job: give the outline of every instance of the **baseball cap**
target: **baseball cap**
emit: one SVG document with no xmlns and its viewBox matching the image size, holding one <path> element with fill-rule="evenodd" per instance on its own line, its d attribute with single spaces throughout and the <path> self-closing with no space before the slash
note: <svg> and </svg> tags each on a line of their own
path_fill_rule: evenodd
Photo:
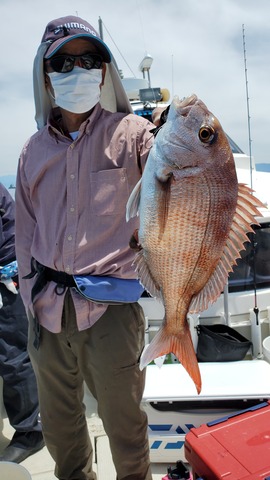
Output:
<svg viewBox="0 0 270 480">
<path fill-rule="evenodd" d="M 85 38 L 91 40 L 91 43 L 96 46 L 105 63 L 111 63 L 111 53 L 108 47 L 101 39 L 97 32 L 89 23 L 77 16 L 66 16 L 50 21 L 46 27 L 44 34 L 42 38 L 42 42 L 52 42 L 45 54 L 43 58 L 50 58 L 66 43 L 76 38 Z"/>
</svg>

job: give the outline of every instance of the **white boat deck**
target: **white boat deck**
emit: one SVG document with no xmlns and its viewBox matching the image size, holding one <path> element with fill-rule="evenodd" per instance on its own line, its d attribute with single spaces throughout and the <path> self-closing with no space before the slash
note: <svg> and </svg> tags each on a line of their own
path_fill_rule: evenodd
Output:
<svg viewBox="0 0 270 480">
<path fill-rule="evenodd" d="M 179 364 L 164 365 L 160 370 L 157 366 L 148 366 L 147 371 L 146 385 L 143 400 L 148 415 L 149 423 L 158 426 L 164 423 L 178 426 L 197 423 L 197 426 L 210 420 L 222 417 L 227 413 L 224 409 L 216 411 L 219 400 L 245 400 L 254 399 L 259 403 L 264 399 L 270 399 L 270 364 L 263 360 L 254 359 L 249 361 L 209 363 L 200 363 L 203 387 L 199 397 L 195 391 L 195 387 L 184 368 Z M 86 413 L 90 435 L 95 452 L 95 461 L 94 466 L 98 480 L 115 480 L 116 475 L 111 456 L 108 439 L 104 431 L 102 423 L 97 413 L 97 403 L 86 388 L 85 397 Z M 52 480 L 56 478 L 54 474 L 54 463 L 45 446 L 41 451 L 31 456 L 21 463 L 31 475 L 32 480 Z M 149 433 L 149 441 L 152 461 L 160 462 L 173 457 L 164 456 L 168 450 L 151 450 L 158 434 L 158 443 L 169 442 L 183 443 L 184 435 L 177 433 L 176 437 L 171 430 L 163 436 L 156 432 Z M 1 396 L 1 377 L 0 380 L 0 454 L 13 436 L 13 430 L 9 423 L 3 407 Z M 151 403 L 166 402 L 171 403 L 180 400 L 188 403 L 192 400 L 193 406 L 186 411 L 167 411 L 162 419 L 162 412 L 156 412 L 152 418 Z M 160 480 L 166 475 L 168 466 L 174 467 L 177 460 L 184 461 L 183 450 L 178 446 L 173 455 L 174 460 L 170 463 L 152 463 L 152 470 L 153 480 Z M 216 406 L 211 408 L 200 416 L 201 400 L 217 401 Z M 1 461 L 0 463 L 0 480 L 17 480 L 17 475 L 1 477 Z M 194 408 L 194 403 L 198 404 Z"/>
<path fill-rule="evenodd" d="M 95 461 L 94 468 L 97 474 L 97 480 L 116 480 L 116 475 L 111 456 L 108 440 L 103 428 L 102 423 L 97 414 L 96 407 L 96 402 L 90 394 L 86 391 L 85 400 L 89 430 L 95 452 Z M 31 456 L 21 463 L 27 470 L 30 474 L 33 480 L 52 480 L 56 478 L 54 474 L 54 463 L 45 446 L 42 450 Z M 0 414 L 0 453 L 9 442 L 12 437 L 14 430 L 9 424 L 8 420 L 4 412 L 1 418 Z M 152 464 L 153 480 L 160 480 L 167 474 L 167 464 Z"/>
</svg>

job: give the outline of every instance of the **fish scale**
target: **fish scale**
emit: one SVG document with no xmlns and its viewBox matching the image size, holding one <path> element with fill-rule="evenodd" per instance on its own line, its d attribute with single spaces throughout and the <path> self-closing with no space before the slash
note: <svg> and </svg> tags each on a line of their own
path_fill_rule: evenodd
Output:
<svg viewBox="0 0 270 480">
<path fill-rule="evenodd" d="M 166 230 L 160 243 L 157 243 L 157 234 L 154 228 L 150 228 L 145 238 L 141 238 L 142 243 L 146 249 L 151 251 L 156 249 L 156 253 L 153 257 L 152 269 L 157 271 L 156 277 L 162 289 L 165 281 L 171 278 L 178 291 L 187 288 L 187 283 L 189 278 L 198 274 L 194 270 L 197 263 L 196 252 L 199 260 L 207 265 L 207 254 L 200 255 L 201 251 L 205 244 L 210 246 L 212 253 L 214 246 L 212 243 L 214 234 L 209 233 L 209 239 L 205 237 L 207 223 L 204 218 L 197 215 L 201 208 L 203 195 L 198 194 L 199 190 L 203 190 L 207 187 L 200 178 L 196 182 L 188 183 L 187 188 L 183 188 L 185 194 L 182 199 L 177 193 L 177 185 L 175 190 L 176 196 L 172 192 L 170 207 L 166 226 Z M 210 211 L 210 202 L 204 202 L 202 215 Z M 162 275 L 158 267 L 163 264 L 159 254 L 163 256 L 164 265 L 162 269 Z M 179 262 L 177 257 L 181 258 L 181 264 L 185 269 L 178 269 Z M 198 193 L 194 198 L 194 189 Z M 176 244 L 179 245 L 179 249 L 174 248 Z M 220 255 L 220 250 L 216 258 L 218 259 Z M 202 241 L 202 237 L 205 241 L 203 245 Z M 184 178 L 183 183 L 187 183 Z M 210 200 L 208 196 L 205 200 Z M 202 231 L 200 232 L 200 222 Z M 204 266 L 200 267 L 204 270 Z M 170 271 L 170 275 L 166 274 Z"/>
</svg>

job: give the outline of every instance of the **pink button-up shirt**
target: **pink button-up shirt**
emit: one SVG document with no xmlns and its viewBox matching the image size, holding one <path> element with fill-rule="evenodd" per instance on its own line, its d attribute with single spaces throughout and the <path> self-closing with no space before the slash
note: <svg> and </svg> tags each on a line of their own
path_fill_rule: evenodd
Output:
<svg viewBox="0 0 270 480">
<path fill-rule="evenodd" d="M 78 137 L 75 141 L 63 135 L 56 127 L 52 117 L 45 127 L 32 136 L 23 149 L 18 167 L 16 191 L 16 253 L 19 266 L 20 280 L 20 292 L 27 310 L 34 311 L 31 302 L 31 290 L 35 279 L 23 279 L 30 271 L 30 262 L 32 256 L 42 264 L 58 271 L 75 274 L 109 275 L 122 278 L 137 278 L 132 265 L 134 254 L 129 247 L 129 241 L 133 232 L 138 226 L 138 217 L 126 223 L 125 216 L 126 203 L 133 188 L 139 179 L 153 141 L 153 136 L 150 132 L 154 125 L 134 114 L 111 113 L 102 109 L 98 103 L 88 119 L 81 125 Z M 35 313 L 41 325 L 53 332 L 60 332 L 64 295 L 55 295 L 55 282 L 49 282 L 38 296 L 34 305 Z M 97 304 L 86 300 L 71 288 L 74 302 L 79 330 L 83 330 L 93 325 L 107 309 L 106 304 Z"/>
</svg>

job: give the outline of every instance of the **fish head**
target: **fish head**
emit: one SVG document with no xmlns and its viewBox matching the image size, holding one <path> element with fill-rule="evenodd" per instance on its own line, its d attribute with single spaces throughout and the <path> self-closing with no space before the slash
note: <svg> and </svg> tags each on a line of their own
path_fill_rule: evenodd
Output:
<svg viewBox="0 0 270 480">
<path fill-rule="evenodd" d="M 171 167 L 174 176 L 187 176 L 197 174 L 209 168 L 215 168 L 223 166 L 230 167 L 235 170 L 233 155 L 226 135 L 218 119 L 211 113 L 203 102 L 194 94 L 181 100 L 177 97 L 174 98 L 170 108 L 167 120 L 157 137 L 157 141 L 160 134 L 160 143 L 158 149 L 162 154 L 168 167 Z"/>
</svg>

